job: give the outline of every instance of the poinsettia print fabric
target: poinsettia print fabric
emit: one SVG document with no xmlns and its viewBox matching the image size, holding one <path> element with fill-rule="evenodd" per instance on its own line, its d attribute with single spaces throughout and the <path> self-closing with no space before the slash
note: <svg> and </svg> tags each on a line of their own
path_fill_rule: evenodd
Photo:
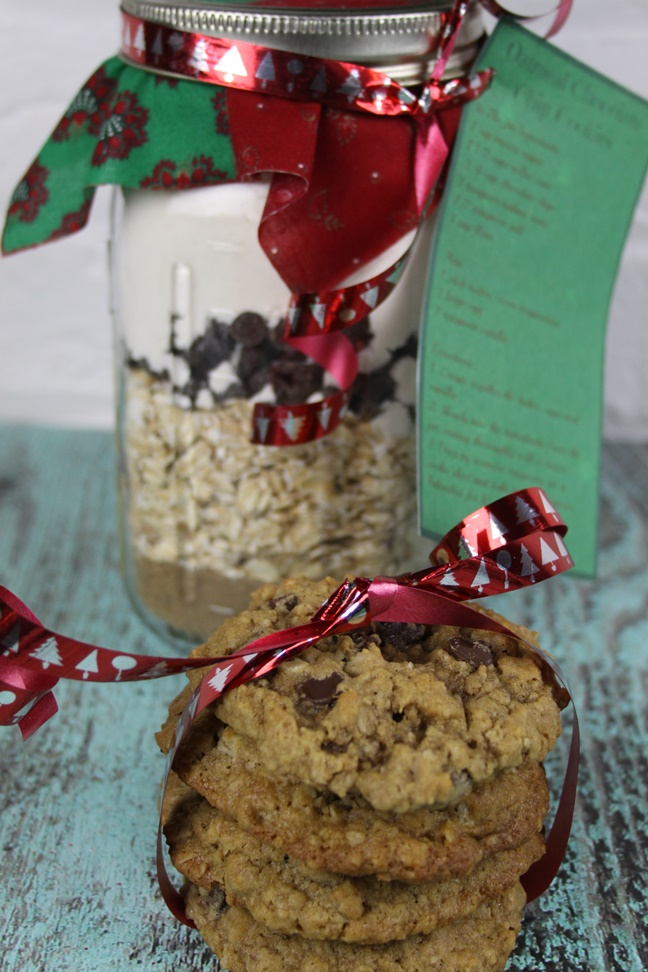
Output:
<svg viewBox="0 0 648 972">
<path fill-rule="evenodd" d="M 36 159 L 19 182 L 10 201 L 2 242 L 3 252 L 8 253 L 61 238 L 82 228 L 88 219 L 96 186 L 105 184 L 132 189 L 185 189 L 230 181 L 236 177 L 230 134 L 226 91 L 189 80 L 164 78 L 134 67 L 115 57 L 100 65 L 75 96 Z"/>
<path fill-rule="evenodd" d="M 143 189 L 184 189 L 226 182 L 229 175 L 223 170 L 215 167 L 212 157 L 201 155 L 184 162 L 177 162 L 170 160 L 162 160 L 155 168 L 151 176 L 144 178 L 139 185 Z"/>
<path fill-rule="evenodd" d="M 90 78 L 75 97 L 52 134 L 52 140 L 58 142 L 73 138 L 86 131 L 98 135 L 103 119 L 109 111 L 117 80 L 108 76 L 103 65 Z"/>
<path fill-rule="evenodd" d="M 24 223 L 34 223 L 42 206 L 47 203 L 49 196 L 47 185 L 48 169 L 41 165 L 37 159 L 31 166 L 16 188 L 11 199 L 9 209 L 9 218 L 15 218 Z"/>
<path fill-rule="evenodd" d="M 92 158 L 92 166 L 102 166 L 108 158 L 126 159 L 135 148 L 144 144 L 148 139 L 147 131 L 148 111 L 139 101 L 136 94 L 130 91 L 119 92 L 114 100 L 105 111 L 106 116 L 100 124 L 97 142 Z"/>
</svg>

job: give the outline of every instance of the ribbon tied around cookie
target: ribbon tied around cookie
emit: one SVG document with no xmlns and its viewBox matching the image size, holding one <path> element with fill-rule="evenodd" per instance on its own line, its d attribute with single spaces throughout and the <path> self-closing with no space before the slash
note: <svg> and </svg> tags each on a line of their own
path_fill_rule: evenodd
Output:
<svg viewBox="0 0 648 972">
<path fill-rule="evenodd" d="M 176 753 L 194 718 L 227 690 L 264 675 L 327 635 L 352 631 L 379 620 L 456 626 L 500 632 L 516 639 L 520 651 L 531 654 L 552 687 L 558 705 L 563 709 L 572 698 L 557 662 L 536 646 L 525 642 L 498 621 L 467 606 L 467 600 L 527 587 L 567 570 L 574 565 L 563 541 L 566 525 L 542 489 L 533 487 L 510 494 L 473 512 L 448 532 L 431 554 L 433 567 L 392 578 L 357 578 L 343 582 L 308 623 L 267 635 L 224 657 L 191 659 L 131 654 L 100 647 L 53 632 L 41 624 L 31 610 L 7 589 L 0 587 L 0 725 L 17 724 L 26 739 L 58 711 L 52 690 L 61 678 L 92 682 L 125 682 L 162 677 L 198 669 L 207 670 L 180 717 L 166 767 L 165 785 Z M 578 722 L 575 714 L 566 774 L 554 823 L 547 839 L 547 854 L 529 870 L 523 881 L 529 901 L 545 891 L 553 879 L 566 851 L 575 801 L 579 750 Z M 158 874 L 163 895 L 173 915 L 186 922 L 183 903 L 165 869 L 161 830 L 158 837 Z"/>
</svg>

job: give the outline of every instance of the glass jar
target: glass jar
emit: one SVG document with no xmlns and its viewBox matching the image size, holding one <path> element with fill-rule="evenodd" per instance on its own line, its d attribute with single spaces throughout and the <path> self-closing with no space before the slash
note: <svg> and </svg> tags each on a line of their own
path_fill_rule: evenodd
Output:
<svg viewBox="0 0 648 972">
<path fill-rule="evenodd" d="M 415 444 L 416 347 L 434 221 L 429 220 L 416 237 L 413 254 L 394 290 L 363 322 L 344 330 L 358 353 L 359 370 L 343 421 L 330 435 L 295 446 L 256 445 L 250 439 L 254 404 L 261 401 L 292 405 L 315 401 L 331 391 L 331 378 L 320 366 L 279 339 L 292 293 L 259 245 L 258 230 L 271 183 L 268 178 L 173 191 L 115 190 L 111 258 L 116 346 L 121 515 L 125 572 L 132 599 L 149 622 L 169 633 L 203 639 L 225 618 L 245 607 L 252 589 L 294 574 L 310 577 L 393 574 L 420 567 L 427 547 L 417 537 Z M 292 11 L 277 33 L 266 32 L 251 4 L 238 4 L 228 35 L 277 49 L 379 67 L 404 84 L 418 86 L 430 72 L 430 36 L 439 32 L 439 13 L 451 6 L 450 1 L 416 6 L 417 30 L 403 30 L 409 12 L 359 10 L 352 4 L 330 4 L 336 11 L 316 11 L 319 27 L 308 34 L 303 24 L 313 21 L 313 11 Z M 447 72 L 463 75 L 474 56 L 482 33 L 477 11 L 470 13 Z M 370 263 L 357 268 L 340 286 L 367 280 L 393 265 L 415 239 L 413 230 Z M 202 19 L 201 34 L 224 30 L 224 18 Z M 218 14 L 221 4 L 181 4 L 182 8 Z M 384 27 L 369 37 L 366 20 L 372 17 Z M 140 0 L 128 0 L 124 9 L 139 15 Z"/>
</svg>

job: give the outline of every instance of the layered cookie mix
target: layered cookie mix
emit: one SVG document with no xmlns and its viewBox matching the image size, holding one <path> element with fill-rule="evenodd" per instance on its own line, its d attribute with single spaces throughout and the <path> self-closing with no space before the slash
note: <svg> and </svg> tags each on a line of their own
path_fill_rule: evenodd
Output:
<svg viewBox="0 0 648 972">
<path fill-rule="evenodd" d="M 254 406 L 259 403 L 284 406 L 283 428 L 287 441 L 300 442 L 300 416 L 291 410 L 318 403 L 340 389 L 335 376 L 281 338 L 293 292 L 274 268 L 259 243 L 258 229 L 268 199 L 269 178 L 205 187 L 198 192 L 124 193 L 118 246 L 113 248 L 117 330 L 121 361 L 118 401 L 122 512 L 129 585 L 139 607 L 197 639 L 206 638 L 224 618 L 245 608 L 248 595 L 260 584 L 298 573 L 313 577 L 397 573 L 418 568 L 427 551 L 417 538 L 415 455 L 416 358 L 422 294 L 434 221 L 429 219 L 415 240 L 412 230 L 368 263 L 355 262 L 342 286 L 361 285 L 394 266 L 412 244 L 412 254 L 400 268 L 398 284 L 382 303 L 376 287 L 365 289 L 361 311 L 346 309 L 343 337 L 347 361 L 345 388 L 357 359 L 358 375 L 348 388 L 347 412 L 333 433 L 311 442 L 276 447 L 250 443 Z M 316 420 L 325 432 L 334 419 L 324 406 Z M 317 321 L 325 306 L 318 296 L 310 307 Z"/>
<path fill-rule="evenodd" d="M 254 404 L 260 401 L 289 406 L 315 401 L 336 390 L 323 368 L 280 340 L 281 318 L 274 322 L 247 310 L 228 323 L 214 317 L 191 343 L 182 347 L 172 332 L 165 367 L 156 369 L 147 358 L 127 354 L 122 381 L 122 494 L 132 560 L 133 584 L 144 604 L 173 626 L 206 638 L 227 613 L 244 609 L 250 592 L 263 582 L 300 572 L 317 579 L 330 570 L 343 574 L 399 573 L 416 566 L 416 526 L 414 404 L 417 340 L 412 336 L 375 352 L 375 336 L 368 318 L 345 332 L 360 357 L 361 369 L 351 390 L 347 414 L 333 436 L 290 447 L 263 446 L 250 442 Z"/>
<path fill-rule="evenodd" d="M 536 664 L 515 639 L 482 631 L 413 625 L 374 624 L 348 636 L 330 636 L 264 677 L 230 691 L 198 717 L 180 747 L 163 810 L 165 833 L 174 865 L 184 875 L 186 910 L 229 972 L 338 972 L 406 972 L 410 970 L 502 971 L 519 932 L 525 898 L 519 879 L 544 853 L 543 825 L 549 802 L 542 761 L 560 733 L 559 709 Z M 336 586 L 332 580 L 316 583 L 301 579 L 263 587 L 252 597 L 249 609 L 224 624 L 193 656 L 224 655 L 271 631 L 306 622 Z M 166 751 L 199 671 L 173 704 L 157 740 Z"/>
</svg>

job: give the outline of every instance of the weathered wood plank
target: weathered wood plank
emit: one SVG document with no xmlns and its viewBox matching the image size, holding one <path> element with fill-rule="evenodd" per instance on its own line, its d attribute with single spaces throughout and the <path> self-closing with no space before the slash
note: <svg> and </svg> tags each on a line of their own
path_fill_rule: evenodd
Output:
<svg viewBox="0 0 648 972">
<path fill-rule="evenodd" d="M 57 692 L 61 712 L 25 745 L 15 730 L 3 730 L 0 748 L 2 832 L 2 881 L 0 901 L 4 972 L 103 972 L 107 969 L 175 972 L 179 968 L 218 969 L 199 937 L 176 923 L 159 898 L 154 871 L 157 782 L 162 768 L 152 735 L 179 683 L 172 679 L 124 686 L 62 685 Z M 648 695 L 648 520 L 645 509 L 648 466 L 647 447 L 617 445 L 606 448 L 603 485 L 600 578 L 596 582 L 566 577 L 496 602 L 499 610 L 543 632 L 543 643 L 559 657 L 570 678 L 583 724 L 582 782 L 572 845 L 560 876 L 548 894 L 529 909 L 525 930 L 509 968 L 513 972 L 646 972 L 648 949 L 646 932 L 648 821 L 647 699 Z M 91 641 L 132 651 L 167 652 L 133 612 L 119 578 L 112 438 L 103 433 L 0 427 L 0 581 L 13 589 L 52 627 Z M 560 751 L 552 761 L 554 785 L 564 755 Z"/>
</svg>

